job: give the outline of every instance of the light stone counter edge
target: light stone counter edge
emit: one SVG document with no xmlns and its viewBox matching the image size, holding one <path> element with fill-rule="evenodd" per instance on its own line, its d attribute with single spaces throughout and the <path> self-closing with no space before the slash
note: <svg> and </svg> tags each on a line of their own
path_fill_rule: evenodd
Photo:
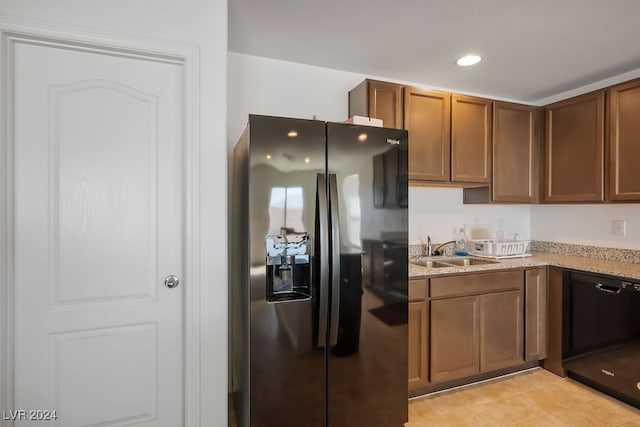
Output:
<svg viewBox="0 0 640 427">
<path fill-rule="evenodd" d="M 409 261 L 409 278 L 432 277 L 463 273 L 529 268 L 549 265 L 558 267 L 621 277 L 640 281 L 640 264 L 617 261 L 613 261 L 568 255 L 549 253 L 533 252 L 531 257 L 500 260 L 497 264 L 486 264 L 463 267 L 454 267 L 432 268 L 424 267 L 410 262 L 420 257 L 411 257 Z"/>
</svg>

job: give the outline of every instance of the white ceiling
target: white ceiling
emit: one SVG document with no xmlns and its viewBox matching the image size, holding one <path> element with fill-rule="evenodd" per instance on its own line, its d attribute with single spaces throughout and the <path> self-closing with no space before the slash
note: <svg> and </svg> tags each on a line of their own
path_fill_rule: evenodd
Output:
<svg viewBox="0 0 640 427">
<path fill-rule="evenodd" d="M 640 0 L 300 0 L 229 0 L 229 51 L 348 71 L 440 88 L 538 104 L 555 95 L 640 69 Z M 465 68 L 455 65 L 456 59 L 466 53 L 476 53 L 483 57 L 481 64 Z"/>
</svg>

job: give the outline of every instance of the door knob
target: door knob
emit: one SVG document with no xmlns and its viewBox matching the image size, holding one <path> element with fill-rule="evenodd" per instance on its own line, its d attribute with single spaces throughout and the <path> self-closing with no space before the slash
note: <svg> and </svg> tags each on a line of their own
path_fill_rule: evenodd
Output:
<svg viewBox="0 0 640 427">
<path fill-rule="evenodd" d="M 178 286 L 179 284 L 179 279 L 178 277 L 174 275 L 171 275 L 166 277 L 165 282 L 164 282 L 166 287 L 170 288 L 174 288 Z"/>
</svg>

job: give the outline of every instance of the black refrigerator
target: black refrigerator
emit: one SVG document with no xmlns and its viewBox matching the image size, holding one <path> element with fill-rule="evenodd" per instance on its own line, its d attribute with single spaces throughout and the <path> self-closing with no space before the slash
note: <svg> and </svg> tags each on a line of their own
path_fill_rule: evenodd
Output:
<svg viewBox="0 0 640 427">
<path fill-rule="evenodd" d="M 401 427 L 408 419 L 407 361 L 408 309 L 408 218 L 407 131 L 310 120 L 250 115 L 247 128 L 234 149 L 230 178 L 229 244 L 230 384 L 231 402 L 230 425 L 270 427 L 358 426 Z"/>
</svg>

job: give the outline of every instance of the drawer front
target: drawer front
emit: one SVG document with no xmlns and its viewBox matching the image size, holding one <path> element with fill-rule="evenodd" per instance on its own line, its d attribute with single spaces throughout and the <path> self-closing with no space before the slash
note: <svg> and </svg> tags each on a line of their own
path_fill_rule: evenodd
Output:
<svg viewBox="0 0 640 427">
<path fill-rule="evenodd" d="M 514 270 L 512 271 L 503 271 L 487 273 L 483 272 L 472 274 L 466 274 L 444 277 L 432 278 L 430 286 L 430 298 L 442 298 L 496 292 L 514 290 L 523 290 L 524 286 L 524 270 Z"/>
<path fill-rule="evenodd" d="M 413 279 L 409 280 L 409 284 L 408 295 L 409 301 L 413 301 L 426 300 L 427 298 L 427 279 L 423 278 L 419 279 Z"/>
</svg>

